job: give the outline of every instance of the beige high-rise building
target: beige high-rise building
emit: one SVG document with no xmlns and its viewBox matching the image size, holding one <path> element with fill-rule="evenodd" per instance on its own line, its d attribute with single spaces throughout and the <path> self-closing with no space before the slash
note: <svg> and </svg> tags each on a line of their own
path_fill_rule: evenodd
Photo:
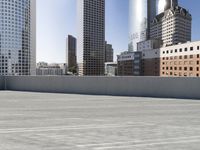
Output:
<svg viewBox="0 0 200 150">
<path fill-rule="evenodd" d="M 144 76 L 154 76 L 175 77 L 199 77 L 200 75 L 200 41 L 196 41 L 198 42 L 190 42 L 166 47 L 155 49 L 146 50 L 142 52 L 142 65 L 143 71 L 142 71 Z"/>
</svg>

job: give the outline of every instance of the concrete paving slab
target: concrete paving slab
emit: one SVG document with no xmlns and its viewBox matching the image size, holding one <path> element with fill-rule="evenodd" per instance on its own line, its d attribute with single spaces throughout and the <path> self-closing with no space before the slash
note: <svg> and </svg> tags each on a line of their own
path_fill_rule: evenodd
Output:
<svg viewBox="0 0 200 150">
<path fill-rule="evenodd" d="M 0 91 L 0 150 L 131 150 L 135 149 L 140 150 L 199 150 L 200 144 L 200 101 L 196 100 L 162 99 L 150 98 L 128 97 L 97 96 L 59 94 L 37 93 L 22 92 L 4 91 Z"/>
</svg>

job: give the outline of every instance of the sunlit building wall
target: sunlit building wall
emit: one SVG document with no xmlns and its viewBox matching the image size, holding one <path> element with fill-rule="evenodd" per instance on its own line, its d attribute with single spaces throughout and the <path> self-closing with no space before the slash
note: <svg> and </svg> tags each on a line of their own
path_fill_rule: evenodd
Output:
<svg viewBox="0 0 200 150">
<path fill-rule="evenodd" d="M 158 14 L 159 14 L 171 8 L 172 7 L 178 6 L 178 0 L 157 0 L 158 6 Z"/>
</svg>

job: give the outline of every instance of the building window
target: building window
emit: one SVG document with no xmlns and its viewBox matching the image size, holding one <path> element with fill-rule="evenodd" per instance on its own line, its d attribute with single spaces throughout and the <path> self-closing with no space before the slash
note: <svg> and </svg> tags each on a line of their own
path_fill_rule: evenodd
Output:
<svg viewBox="0 0 200 150">
<path fill-rule="evenodd" d="M 198 51 L 200 49 L 198 45 L 197 48 Z"/>
<path fill-rule="evenodd" d="M 171 53 L 173 53 L 173 50 L 171 50 Z"/>
<path fill-rule="evenodd" d="M 177 49 L 175 49 L 175 53 L 177 53 Z"/>
<path fill-rule="evenodd" d="M 184 70 L 187 71 L 187 67 L 184 67 Z"/>
<path fill-rule="evenodd" d="M 167 51 L 167 53 L 168 55 L 169 51 Z"/>
<path fill-rule="evenodd" d="M 197 67 L 197 71 L 199 71 L 199 67 Z"/>
<path fill-rule="evenodd" d="M 187 77 L 187 73 L 184 73 L 184 76 Z"/>
<path fill-rule="evenodd" d="M 193 58 L 193 55 L 190 55 L 190 58 Z"/>
<path fill-rule="evenodd" d="M 190 47 L 190 51 L 193 51 L 193 47 Z"/>
<path fill-rule="evenodd" d="M 187 65 L 188 62 L 186 61 L 184 61 L 184 65 Z"/>
<path fill-rule="evenodd" d="M 199 54 L 197 54 L 197 58 L 199 58 L 200 56 Z"/>
<path fill-rule="evenodd" d="M 182 70 L 182 67 L 179 67 L 179 70 Z"/>
<path fill-rule="evenodd" d="M 179 52 L 182 52 L 182 49 L 179 49 Z"/>
<path fill-rule="evenodd" d="M 185 48 L 185 53 L 187 50 L 187 48 Z"/>
<path fill-rule="evenodd" d="M 197 65 L 199 65 L 199 61 L 197 61 Z"/>
<path fill-rule="evenodd" d="M 199 77 L 199 74 L 197 74 L 197 77 Z"/>
<path fill-rule="evenodd" d="M 174 70 L 177 70 L 177 67 L 174 67 Z"/>
<path fill-rule="evenodd" d="M 193 71 L 193 67 L 190 67 L 190 71 Z"/>
<path fill-rule="evenodd" d="M 184 59 L 187 59 L 187 55 L 186 56 L 185 54 Z"/>
<path fill-rule="evenodd" d="M 182 56 L 179 56 L 179 59 L 182 59 Z"/>
</svg>

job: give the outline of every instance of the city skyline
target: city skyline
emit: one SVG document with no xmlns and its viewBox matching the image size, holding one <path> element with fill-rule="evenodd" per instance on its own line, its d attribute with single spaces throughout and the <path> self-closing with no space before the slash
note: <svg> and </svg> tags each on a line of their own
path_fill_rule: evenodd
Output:
<svg viewBox="0 0 200 150">
<path fill-rule="evenodd" d="M 52 0 L 48 0 L 48 5 L 45 0 L 37 1 L 37 62 L 41 61 L 45 61 L 51 63 L 56 62 L 60 63 L 65 62 L 65 40 L 68 34 L 77 35 L 76 30 L 76 4 L 75 0 L 60 0 L 59 2 Z M 116 54 L 117 54 L 128 49 L 128 0 L 106 0 L 106 39 L 109 43 L 113 44 L 113 47 L 115 50 L 114 58 L 116 59 Z M 198 17 L 198 5 L 194 5 L 194 4 L 186 0 L 180 0 L 179 2 L 181 6 L 185 7 L 186 5 L 193 17 L 192 41 L 196 41 L 200 39 L 200 35 L 198 29 L 198 24 L 200 20 Z M 51 16 L 49 19 L 46 17 Z M 200 3 L 198 0 L 196 3 Z M 46 6 L 44 9 L 44 3 Z"/>
</svg>

